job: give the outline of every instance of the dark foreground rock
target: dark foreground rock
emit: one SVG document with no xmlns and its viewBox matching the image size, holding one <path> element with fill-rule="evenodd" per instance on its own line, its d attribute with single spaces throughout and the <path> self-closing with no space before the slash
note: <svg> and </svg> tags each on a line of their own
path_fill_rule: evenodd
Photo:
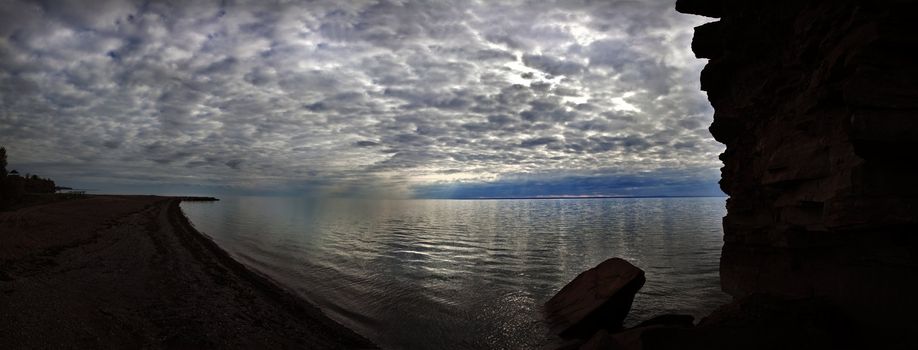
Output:
<svg viewBox="0 0 918 350">
<path fill-rule="evenodd" d="M 611 258 L 582 273 L 564 287 L 544 305 L 550 330 L 564 338 L 588 338 L 600 329 L 613 330 L 620 329 L 623 321 L 630 310 L 634 296 L 645 282 L 644 272 L 621 258 Z"/>
<path fill-rule="evenodd" d="M 597 332 L 586 342 L 579 347 L 579 350 L 607 350 L 630 349 L 643 349 L 642 335 L 647 331 L 660 328 L 690 328 L 694 326 L 694 317 L 690 315 L 684 315 L 668 314 L 654 317 L 628 329 L 620 330 L 616 332 L 610 332 L 606 330 L 601 330 Z"/>
<path fill-rule="evenodd" d="M 681 349 L 770 349 L 853 349 L 886 348 L 889 344 L 882 345 L 890 339 L 874 339 L 872 346 L 864 340 L 866 335 L 857 330 L 855 323 L 829 302 L 821 298 L 787 299 L 762 295 L 752 295 L 721 307 L 703 320 L 695 327 L 651 327 L 640 333 L 639 346 L 618 349 L 652 349 L 656 350 Z"/>
<path fill-rule="evenodd" d="M 867 335 L 859 332 L 854 323 L 839 310 L 824 299 L 786 299 L 762 295 L 752 295 L 721 307 L 695 326 L 691 322 L 691 316 L 671 315 L 659 316 L 631 328 L 617 331 L 600 330 L 582 345 L 569 347 L 570 349 L 589 350 L 641 350 L 714 349 L 718 350 L 739 349 L 763 350 L 784 349 L 850 349 L 887 348 L 889 339 L 881 338 L 868 342 Z"/>
<path fill-rule="evenodd" d="M 631 328 L 643 328 L 653 326 L 689 327 L 694 326 L 694 316 L 677 314 L 663 314 L 665 315 L 660 315 L 640 323 L 636 326 Z"/>
</svg>

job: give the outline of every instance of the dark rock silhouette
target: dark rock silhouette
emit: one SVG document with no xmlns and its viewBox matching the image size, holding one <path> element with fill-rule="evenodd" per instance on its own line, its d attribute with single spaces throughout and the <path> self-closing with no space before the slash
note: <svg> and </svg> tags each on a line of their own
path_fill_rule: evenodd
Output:
<svg viewBox="0 0 918 350">
<path fill-rule="evenodd" d="M 694 328 L 665 326 L 647 327 L 641 331 L 639 342 L 619 343 L 627 346 L 616 349 L 823 349 L 846 349 L 885 348 L 882 343 L 888 339 L 883 338 L 867 347 L 862 340 L 864 336 L 838 308 L 825 300 L 809 298 L 792 300 L 783 298 L 756 294 L 723 306 L 707 317 Z"/>
<path fill-rule="evenodd" d="M 579 350 L 593 350 L 614 349 L 618 349 L 624 347 L 606 330 L 601 330 L 597 332 L 584 343 L 575 348 Z"/>
<path fill-rule="evenodd" d="M 861 321 L 883 320 L 914 327 L 918 325 L 912 316 L 918 309 L 918 301 L 908 296 L 918 294 L 918 278 L 908 278 L 918 272 L 918 192 L 914 150 L 918 150 L 918 68 L 914 67 L 918 43 L 909 23 L 918 6 L 916 1 L 840 1 L 730 2 L 694 0 L 677 2 L 679 10 L 723 19 L 697 27 L 693 47 L 699 57 L 712 58 L 702 73 L 702 85 L 716 111 L 711 131 L 716 139 L 726 144 L 721 187 L 730 196 L 724 221 L 725 239 L 721 268 L 723 290 L 739 298 L 756 292 L 795 297 L 824 296 Z M 913 150 L 907 155 L 897 156 L 899 150 Z"/>
<path fill-rule="evenodd" d="M 622 323 L 630 310 L 634 296 L 645 282 L 644 272 L 621 258 L 610 258 L 593 268 L 582 273 L 570 282 L 545 304 L 548 324 L 554 332 L 565 338 L 588 338 L 600 329 L 617 330 L 622 327 Z"/>
<path fill-rule="evenodd" d="M 753 306 L 762 299 L 746 297 L 762 294 L 794 302 L 819 304 L 821 309 L 834 309 L 853 326 L 880 340 L 871 347 L 914 348 L 918 342 L 904 338 L 918 327 L 918 298 L 918 226 L 918 151 L 918 44 L 912 15 L 918 12 L 918 1 L 881 1 L 833 0 L 756 2 L 709 0 L 679 0 L 676 5 L 678 11 L 721 19 L 696 28 L 692 48 L 698 57 L 711 59 L 701 74 L 701 84 L 715 110 L 711 134 L 724 145 L 721 187 L 730 197 L 724 222 L 725 240 L 721 262 L 722 290 Z M 778 311 L 759 318 L 770 320 L 771 327 L 787 322 Z M 701 322 L 710 329 L 746 319 L 737 315 L 732 322 Z M 810 329 L 839 330 L 815 318 Z M 747 315 L 736 310 L 723 309 L 708 318 L 717 319 L 727 314 Z"/>
<path fill-rule="evenodd" d="M 642 322 L 633 328 L 639 328 L 653 326 L 673 326 L 690 327 L 694 326 L 694 317 L 690 315 L 670 314 L 665 314 L 656 316 L 648 320 Z"/>
<path fill-rule="evenodd" d="M 694 326 L 694 317 L 690 315 L 686 315 L 666 314 L 657 316 L 652 318 L 626 330 L 622 330 L 613 333 L 605 330 L 601 330 L 595 333 L 589 340 L 579 347 L 579 350 L 620 349 L 643 349 L 643 334 L 652 330 L 662 328 L 675 329 L 690 328 Z"/>
<path fill-rule="evenodd" d="M 918 343 L 912 335 L 918 330 L 918 241 L 918 72 L 918 44 L 913 17 L 918 11 L 918 0 L 838 0 L 770 1 L 678 0 L 677 11 L 720 19 L 696 28 L 692 48 L 697 57 L 711 59 L 701 74 L 701 84 L 716 112 L 709 131 L 724 145 L 721 187 L 728 196 L 721 270 L 722 289 L 736 298 L 693 326 L 658 324 L 616 332 L 598 331 L 582 349 L 917 349 Z"/>
</svg>

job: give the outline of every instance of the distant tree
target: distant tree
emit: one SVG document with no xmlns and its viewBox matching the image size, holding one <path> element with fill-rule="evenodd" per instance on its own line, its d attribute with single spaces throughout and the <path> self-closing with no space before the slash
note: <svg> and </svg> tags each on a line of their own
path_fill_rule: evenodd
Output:
<svg viewBox="0 0 918 350">
<path fill-rule="evenodd" d="M 54 193 L 56 185 L 52 180 L 48 179 L 41 178 L 36 175 L 29 175 L 24 178 L 24 189 L 23 187 L 25 193 Z"/>
<path fill-rule="evenodd" d="M 8 173 L 6 168 L 7 164 L 7 160 L 6 151 L 5 147 L 0 147 L 0 208 L 4 207 L 11 197 L 8 193 L 9 190 L 11 190 L 11 185 L 8 184 L 9 180 L 7 176 Z"/>
<path fill-rule="evenodd" d="M 0 178 L 6 177 L 7 173 L 6 167 L 7 165 L 7 159 L 5 147 L 0 147 Z"/>
<path fill-rule="evenodd" d="M 19 176 L 18 172 L 14 170 L 7 172 L 6 166 L 8 165 L 6 151 L 4 147 L 0 147 L 0 209 L 11 206 L 22 201 L 25 196 L 30 193 L 41 194 L 55 193 L 56 185 L 53 180 L 42 178 L 37 175 L 27 173 L 25 177 Z"/>
<path fill-rule="evenodd" d="M 8 176 L 0 180 L 0 207 L 6 204 L 15 203 L 19 201 L 25 193 L 25 181 L 22 177 L 16 176 Z"/>
</svg>

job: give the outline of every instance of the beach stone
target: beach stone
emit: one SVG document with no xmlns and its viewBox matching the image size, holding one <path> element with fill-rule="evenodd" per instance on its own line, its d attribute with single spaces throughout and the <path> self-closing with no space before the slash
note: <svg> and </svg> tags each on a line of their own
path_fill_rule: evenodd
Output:
<svg viewBox="0 0 918 350">
<path fill-rule="evenodd" d="M 655 330 L 669 327 L 662 325 L 656 324 L 648 326 L 632 328 L 615 333 L 611 333 L 605 330 L 601 330 L 597 332 L 578 349 L 580 350 L 640 350 L 645 348 L 642 340 L 643 336 L 646 331 Z"/>
<path fill-rule="evenodd" d="M 695 327 L 662 326 L 657 325 L 629 330 L 634 331 L 641 330 L 639 337 L 629 337 L 639 341 L 628 343 L 615 339 L 619 345 L 627 345 L 627 349 L 665 350 L 704 349 L 746 349 L 750 350 L 795 349 L 830 349 L 899 348 L 867 343 L 863 340 L 872 339 L 884 342 L 889 339 L 870 338 L 875 334 L 855 330 L 856 321 L 847 317 L 838 307 L 821 298 L 789 299 L 759 294 L 736 300 L 719 308 L 706 317 Z"/>
<path fill-rule="evenodd" d="M 681 327 L 694 327 L 694 316 L 690 315 L 674 314 L 662 314 L 642 322 L 636 326 L 632 327 L 633 329 L 658 325 L 662 326 Z"/>
<path fill-rule="evenodd" d="M 545 304 L 547 320 L 550 330 L 563 338 L 587 338 L 602 329 L 614 331 L 620 329 L 623 321 L 629 312 L 635 295 L 645 282 L 644 271 L 620 258 L 611 258 L 578 275 Z"/>
<path fill-rule="evenodd" d="M 673 328 L 686 329 L 694 327 L 694 317 L 690 315 L 668 314 L 665 314 L 656 316 L 628 329 L 612 333 L 605 330 L 600 330 L 597 332 L 578 349 L 583 350 L 637 350 L 645 348 L 642 340 L 645 332 L 656 330 L 663 328 Z"/>
<path fill-rule="evenodd" d="M 607 330 L 599 330 L 583 344 L 577 349 L 582 350 L 595 350 L 618 349 L 621 347 L 619 345 Z"/>
</svg>

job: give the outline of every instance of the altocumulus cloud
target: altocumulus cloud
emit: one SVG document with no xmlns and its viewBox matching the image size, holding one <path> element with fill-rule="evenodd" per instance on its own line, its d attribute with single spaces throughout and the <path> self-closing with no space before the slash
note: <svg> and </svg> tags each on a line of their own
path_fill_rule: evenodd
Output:
<svg viewBox="0 0 918 350">
<path fill-rule="evenodd" d="M 177 186 L 227 189 L 245 192 L 308 192 L 343 195 L 458 196 L 590 194 L 716 194 L 719 145 L 706 132 L 712 113 L 696 81 L 702 64 L 689 53 L 691 29 L 704 19 L 676 14 L 671 1 L 331 1 L 327 2 L 223 1 L 1 1 L 0 13 L 0 142 L 10 150 L 12 166 L 53 177 L 62 183 L 113 189 L 153 190 Z"/>
</svg>

